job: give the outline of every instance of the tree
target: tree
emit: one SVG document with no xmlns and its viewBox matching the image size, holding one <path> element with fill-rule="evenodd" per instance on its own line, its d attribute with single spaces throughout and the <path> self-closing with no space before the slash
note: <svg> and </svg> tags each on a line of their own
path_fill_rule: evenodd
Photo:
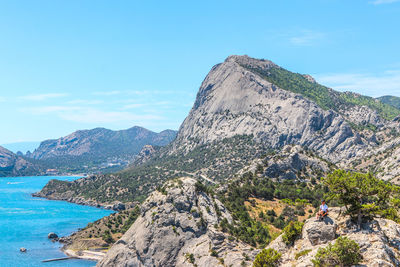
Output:
<svg viewBox="0 0 400 267">
<path fill-rule="evenodd" d="M 312 261 L 315 267 L 321 267 L 340 266 L 338 267 L 352 266 L 358 264 L 362 259 L 362 255 L 360 254 L 360 250 L 359 245 L 355 241 L 351 240 L 346 237 L 339 237 L 336 241 L 334 245 L 330 244 L 325 248 L 320 248 L 317 253 L 315 257 Z"/>
<path fill-rule="evenodd" d="M 289 245 L 293 245 L 296 240 L 301 234 L 304 223 L 296 221 L 296 222 L 291 221 L 283 230 L 282 240 L 283 240 L 285 244 Z"/>
<path fill-rule="evenodd" d="M 279 253 L 275 250 L 270 248 L 268 249 L 263 249 L 256 257 L 253 263 L 253 267 L 275 267 L 277 266 L 279 262 L 281 257 L 281 253 Z"/>
<path fill-rule="evenodd" d="M 400 192 L 399 187 L 374 177 L 371 173 L 365 174 L 354 172 L 347 172 L 343 170 L 337 170 L 323 178 L 323 183 L 329 188 L 328 197 L 331 200 L 336 200 L 340 204 L 344 206 L 348 215 L 361 226 L 362 220 L 366 218 L 372 219 L 373 217 L 380 216 L 398 221 L 399 217 L 397 212 L 397 208 L 399 201 L 398 197 Z"/>
</svg>

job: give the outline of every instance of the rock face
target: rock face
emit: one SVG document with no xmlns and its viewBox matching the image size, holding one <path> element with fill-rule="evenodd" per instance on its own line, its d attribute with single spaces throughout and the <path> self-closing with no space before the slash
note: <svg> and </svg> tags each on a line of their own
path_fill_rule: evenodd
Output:
<svg viewBox="0 0 400 267">
<path fill-rule="evenodd" d="M 288 144 L 296 144 L 307 147 L 315 151 L 320 155 L 334 162 L 347 159 L 361 154 L 366 146 L 358 134 L 349 125 L 342 116 L 332 110 L 324 110 L 313 102 L 300 95 L 282 89 L 264 79 L 255 73 L 241 66 L 256 67 L 265 71 L 272 67 L 278 67 L 270 61 L 253 59 L 246 56 L 230 56 L 221 64 L 214 66 L 203 82 L 198 93 L 194 106 L 181 126 L 174 147 L 191 147 L 213 141 L 237 135 L 253 135 L 259 141 L 269 145 L 273 148 L 278 148 Z"/>
<path fill-rule="evenodd" d="M 314 266 L 311 261 L 315 256 L 319 248 L 326 247 L 329 243 L 334 243 L 337 237 L 342 236 L 353 240 L 359 244 L 361 253 L 363 257 L 362 266 L 374 267 L 381 266 L 400 266 L 399 258 L 400 232 L 400 226 L 391 220 L 383 219 L 377 219 L 371 222 L 363 224 L 361 232 L 357 230 L 357 226 L 352 223 L 347 216 L 340 216 L 340 209 L 334 208 L 330 210 L 329 217 L 323 222 L 317 222 L 315 218 L 311 218 L 306 221 L 303 229 L 301 238 L 290 248 L 283 243 L 281 235 L 268 246 L 282 253 L 282 260 L 280 266 L 291 267 L 291 266 L 308 267 Z M 296 258 L 296 255 L 304 251 L 309 252 Z"/>
<path fill-rule="evenodd" d="M 32 175 L 36 175 L 40 173 L 40 167 L 26 160 L 22 157 L 17 155 L 6 149 L 0 146 L 0 176 L 11 176 Z"/>
<path fill-rule="evenodd" d="M 108 252 L 106 257 L 96 265 L 101 267 L 124 266 L 194 266 L 216 266 L 222 262 L 228 266 L 241 266 L 242 262 L 250 264 L 249 260 L 253 260 L 257 251 L 242 243 L 228 239 L 228 236 L 213 227 L 224 218 L 231 222 L 231 217 L 222 204 L 205 193 L 196 191 L 195 180 L 190 178 L 183 178 L 168 182 L 164 187 L 164 194 L 156 191 L 141 205 L 141 215 L 124 235 Z"/>
</svg>

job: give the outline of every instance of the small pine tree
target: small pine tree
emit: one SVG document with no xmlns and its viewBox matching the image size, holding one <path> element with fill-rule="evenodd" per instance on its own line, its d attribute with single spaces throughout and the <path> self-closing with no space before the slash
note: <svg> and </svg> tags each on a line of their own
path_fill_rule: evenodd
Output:
<svg viewBox="0 0 400 267">
<path fill-rule="evenodd" d="M 285 244 L 289 245 L 293 245 L 296 240 L 301 234 L 304 223 L 296 221 L 296 222 L 291 221 L 283 230 L 282 240 L 283 240 Z"/>
<path fill-rule="evenodd" d="M 253 263 L 253 267 L 277 267 L 281 257 L 281 253 L 279 253 L 275 250 L 270 248 L 268 249 L 263 249 L 256 257 Z"/>
</svg>

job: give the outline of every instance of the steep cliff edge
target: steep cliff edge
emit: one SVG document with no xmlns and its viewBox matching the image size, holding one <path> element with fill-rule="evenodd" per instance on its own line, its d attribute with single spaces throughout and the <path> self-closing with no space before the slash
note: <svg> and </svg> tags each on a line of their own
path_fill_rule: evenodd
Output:
<svg viewBox="0 0 400 267">
<path fill-rule="evenodd" d="M 232 220 L 230 214 L 219 201 L 205 192 L 200 191 L 196 184 L 196 180 L 189 178 L 181 178 L 169 182 L 159 191 L 153 192 L 142 205 L 140 215 L 131 227 L 120 240 L 116 242 L 108 252 L 103 260 L 98 263 L 98 267 L 127 266 L 217 266 L 222 263 L 228 266 L 241 266 L 241 264 L 250 264 L 257 252 L 247 245 L 231 238 L 214 227 L 223 219 Z"/>
</svg>

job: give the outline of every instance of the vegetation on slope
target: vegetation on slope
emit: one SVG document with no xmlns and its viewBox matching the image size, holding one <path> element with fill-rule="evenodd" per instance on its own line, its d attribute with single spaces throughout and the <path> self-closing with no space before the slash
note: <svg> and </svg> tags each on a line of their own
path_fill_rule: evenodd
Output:
<svg viewBox="0 0 400 267">
<path fill-rule="evenodd" d="M 208 144 L 199 146 L 185 154 L 179 151 L 171 155 L 166 154 L 155 158 L 141 165 L 113 174 L 95 176 L 85 181 L 69 182 L 62 181 L 52 182 L 46 185 L 42 192 L 61 192 L 72 191 L 75 196 L 81 196 L 87 199 L 92 199 L 104 203 L 109 203 L 117 200 L 123 202 L 141 201 L 145 199 L 149 193 L 161 186 L 166 180 L 184 176 L 200 176 L 212 178 L 214 180 L 222 180 L 231 176 L 249 163 L 250 161 L 264 153 L 265 149 L 258 144 L 254 142 L 252 136 L 237 136 Z"/>
<path fill-rule="evenodd" d="M 394 96 L 382 96 L 377 99 L 386 104 L 388 104 L 397 108 L 400 109 L 400 97 Z"/>
<path fill-rule="evenodd" d="M 291 222 L 298 221 L 298 217 L 304 215 L 304 208 L 306 203 L 313 203 L 314 206 L 318 206 L 320 201 L 328 189 L 320 184 L 314 184 L 310 182 L 298 182 L 291 180 L 276 181 L 265 177 L 260 177 L 252 173 L 245 173 L 242 177 L 231 182 L 226 189 L 219 192 L 219 197 L 231 213 L 235 221 L 232 225 L 226 221 L 222 221 L 220 228 L 234 236 L 251 245 L 263 247 L 269 243 L 272 239 L 269 231 L 271 225 L 277 228 L 282 229 Z M 262 222 L 251 217 L 245 204 L 252 197 L 266 200 L 279 199 L 292 204 L 292 207 L 287 207 L 282 214 L 278 216 L 272 213 L 265 215 L 265 220 Z M 288 234 L 288 240 L 292 240 L 292 235 Z M 296 229 L 300 227 L 296 224 Z"/>
<path fill-rule="evenodd" d="M 139 215 L 140 211 L 138 205 L 135 208 L 115 213 L 88 224 L 85 228 L 81 229 L 77 232 L 72 234 L 69 238 L 71 242 L 66 247 L 66 249 L 70 249 L 78 251 L 83 250 L 98 249 L 103 248 L 105 249 L 109 247 L 123 235 L 131 226 L 135 221 Z"/>
<path fill-rule="evenodd" d="M 332 109 L 340 113 L 340 111 L 355 105 L 362 106 L 366 106 L 377 111 L 384 119 L 391 120 L 400 115 L 400 108 L 387 104 L 371 97 L 370 97 L 348 92 L 338 92 L 317 83 L 311 82 L 307 78 L 300 74 L 291 72 L 285 69 L 278 67 L 273 67 L 266 69 L 257 68 L 241 65 L 245 68 L 257 74 L 266 80 L 281 88 L 295 93 L 300 94 L 313 101 L 322 108 L 326 110 Z"/>
</svg>

